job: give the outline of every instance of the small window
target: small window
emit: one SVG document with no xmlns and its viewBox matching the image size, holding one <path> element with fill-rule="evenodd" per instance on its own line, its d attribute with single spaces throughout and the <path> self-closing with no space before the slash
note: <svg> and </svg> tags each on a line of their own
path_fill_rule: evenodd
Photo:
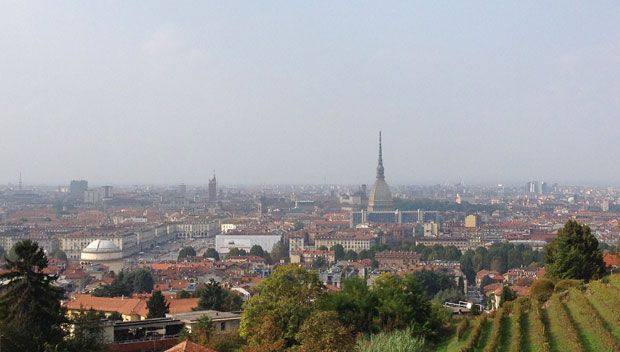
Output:
<svg viewBox="0 0 620 352">
<path fill-rule="evenodd" d="M 221 325 L 221 331 L 224 331 L 225 329 L 225 322 L 222 322 Z"/>
</svg>

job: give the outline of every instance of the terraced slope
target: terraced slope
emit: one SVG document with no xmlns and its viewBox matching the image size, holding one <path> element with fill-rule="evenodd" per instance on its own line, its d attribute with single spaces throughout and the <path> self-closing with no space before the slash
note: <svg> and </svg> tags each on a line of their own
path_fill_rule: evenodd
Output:
<svg viewBox="0 0 620 352">
<path fill-rule="evenodd" d="M 452 352 L 462 352 L 477 351 L 484 352 L 507 351 L 545 352 L 582 351 L 613 351 L 620 352 L 620 274 L 614 274 L 600 281 L 594 281 L 582 288 L 574 288 L 552 295 L 549 301 L 542 303 L 534 299 L 521 299 L 510 304 L 493 314 L 471 319 L 467 328 L 460 339 L 455 336 L 438 346 L 437 351 Z"/>
</svg>

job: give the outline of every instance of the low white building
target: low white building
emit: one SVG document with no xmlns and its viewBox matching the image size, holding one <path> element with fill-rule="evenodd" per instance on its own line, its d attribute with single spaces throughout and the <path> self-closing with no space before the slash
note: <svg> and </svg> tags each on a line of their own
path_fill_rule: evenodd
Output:
<svg viewBox="0 0 620 352">
<path fill-rule="evenodd" d="M 281 240 L 281 235 L 265 232 L 260 232 L 256 233 L 252 232 L 227 232 L 229 233 L 218 235 L 216 237 L 216 249 L 219 254 L 227 254 L 231 248 L 236 248 L 243 249 L 249 252 L 253 245 L 260 245 L 264 251 L 271 252 L 275 244 Z"/>
</svg>

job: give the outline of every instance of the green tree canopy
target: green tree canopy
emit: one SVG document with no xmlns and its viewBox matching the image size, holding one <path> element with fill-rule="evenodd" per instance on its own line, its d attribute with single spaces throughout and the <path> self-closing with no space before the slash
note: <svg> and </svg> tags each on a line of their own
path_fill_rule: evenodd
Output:
<svg viewBox="0 0 620 352">
<path fill-rule="evenodd" d="M 300 352 L 321 352 L 325 351 L 338 352 L 349 352 L 355 344 L 355 337 L 352 333 L 350 327 L 345 326 L 339 321 L 337 312 L 332 311 L 314 311 L 304 322 L 296 336 L 297 340 L 301 343 Z"/>
<path fill-rule="evenodd" d="M 148 299 L 147 304 L 148 311 L 147 318 L 161 318 L 165 317 L 165 314 L 169 312 L 169 304 L 159 289 L 153 292 L 152 296 Z"/>
<path fill-rule="evenodd" d="M 249 254 L 253 256 L 264 257 L 265 253 L 260 245 L 253 245 L 250 250 Z"/>
<path fill-rule="evenodd" d="M 219 283 L 212 279 L 207 283 L 200 286 L 197 293 L 199 300 L 197 310 L 235 311 L 240 310 L 242 303 L 241 297 L 235 293 L 221 286 Z"/>
<path fill-rule="evenodd" d="M 374 292 L 369 289 L 365 280 L 357 276 L 347 279 L 342 279 L 342 290 L 325 296 L 321 303 L 322 309 L 324 310 L 337 312 L 337 316 L 344 325 L 352 328 L 355 333 L 360 332 L 366 334 L 371 334 L 376 331 L 375 318 L 378 314 L 377 305 L 378 307 L 378 300 Z"/>
<path fill-rule="evenodd" d="M 73 326 L 73 333 L 64 343 L 68 351 L 101 352 L 107 351 L 104 341 L 103 323 L 105 319 L 105 315 L 101 312 L 98 312 L 91 308 L 92 309 L 86 310 L 82 309 L 76 314 L 71 317 L 71 323 Z"/>
<path fill-rule="evenodd" d="M 393 274 L 384 273 L 376 279 L 373 285 L 373 289 L 377 297 L 379 303 L 377 308 L 378 312 L 378 321 L 380 329 L 386 331 L 391 331 L 397 329 L 401 329 L 410 328 L 415 335 L 424 336 L 429 336 L 434 334 L 433 328 L 434 324 L 432 320 L 432 308 L 429 300 L 426 296 L 413 275 L 408 274 L 403 277 Z"/>
<path fill-rule="evenodd" d="M 347 251 L 344 257 L 345 260 L 350 261 L 356 261 L 358 256 L 356 252 L 352 250 L 348 250 L 350 251 Z"/>
<path fill-rule="evenodd" d="M 2 351 L 42 351 L 45 343 L 53 346 L 62 342 L 64 334 L 63 326 L 67 321 L 65 317 L 65 310 L 61 307 L 60 302 L 64 295 L 63 289 L 52 285 L 58 277 L 45 274 L 43 270 L 48 266 L 48 260 L 42 248 L 36 243 L 26 239 L 14 245 L 15 260 L 7 259 L 6 264 L 7 272 L 0 275 L 0 329 L 4 336 L 2 340 Z"/>
<path fill-rule="evenodd" d="M 150 271 L 141 268 L 134 271 L 128 272 L 121 272 L 117 275 L 115 277 L 111 284 L 99 287 L 92 292 L 93 296 L 102 297 L 110 297 L 129 296 L 133 293 L 151 293 L 154 283 L 153 277 Z"/>
<path fill-rule="evenodd" d="M 346 253 L 345 252 L 344 247 L 340 244 L 336 244 L 329 249 L 332 251 L 334 251 L 335 260 L 338 261 L 344 259 Z"/>
<path fill-rule="evenodd" d="M 598 241 L 591 233 L 590 228 L 586 225 L 582 225 L 574 220 L 569 220 L 562 229 L 558 230 L 558 235 L 554 241 L 546 247 L 545 266 L 547 276 L 555 280 L 566 279 L 574 279 L 583 280 L 587 282 L 592 279 L 598 279 L 605 273 L 605 266 L 602 258 L 602 254 L 598 249 Z"/>
<path fill-rule="evenodd" d="M 247 337 L 249 343 L 254 346 L 265 344 L 278 343 L 281 339 L 288 346 L 298 345 L 299 343 L 296 336 L 306 318 L 308 318 L 315 309 L 320 298 L 324 295 L 326 290 L 315 271 L 306 271 L 304 268 L 291 264 L 278 267 L 270 277 L 257 285 L 258 293 L 249 300 L 245 302 L 240 331 L 241 335 Z M 268 321 L 272 326 L 268 332 L 255 328 Z"/>
<path fill-rule="evenodd" d="M 212 258 L 216 261 L 218 261 L 220 260 L 219 253 L 217 252 L 215 248 L 208 248 L 203 255 L 204 258 Z"/>
<path fill-rule="evenodd" d="M 270 254 L 270 259 L 275 263 L 281 262 L 279 261 L 283 259 L 287 262 L 289 255 L 289 251 L 288 246 L 286 246 L 281 240 L 274 245 Z"/>
<path fill-rule="evenodd" d="M 65 252 L 61 250 L 57 250 L 53 253 L 52 257 L 55 259 L 65 261 L 65 262 L 68 261 L 67 256 Z"/>
<path fill-rule="evenodd" d="M 194 257 L 196 256 L 196 252 L 194 248 L 192 246 L 188 246 L 181 249 L 178 255 L 177 261 L 180 261 L 189 257 Z"/>
<path fill-rule="evenodd" d="M 242 249 L 234 247 L 232 248 L 230 248 L 228 254 L 227 252 L 226 258 L 229 258 L 235 256 L 246 256 L 247 254 L 247 252 L 243 249 Z"/>
</svg>

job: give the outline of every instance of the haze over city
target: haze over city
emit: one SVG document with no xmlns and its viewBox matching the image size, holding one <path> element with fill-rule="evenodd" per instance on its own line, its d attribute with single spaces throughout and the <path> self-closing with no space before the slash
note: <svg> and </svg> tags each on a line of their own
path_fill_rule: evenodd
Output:
<svg viewBox="0 0 620 352">
<path fill-rule="evenodd" d="M 521 183 L 535 179 L 568 184 L 593 183 L 619 184 L 620 166 L 614 158 L 619 152 L 616 129 L 620 108 L 620 3 L 612 1 L 588 2 L 521 2 L 513 4 L 480 2 L 243 2 L 21 2 L 13 1 L 0 3 L 0 122 L 2 127 L 0 183 L 17 183 L 20 171 L 26 184 L 67 184 L 70 179 L 85 178 L 92 184 L 206 184 L 214 169 L 223 184 L 373 183 L 379 130 L 383 131 L 385 174 L 390 184 L 483 183 Z"/>
</svg>

